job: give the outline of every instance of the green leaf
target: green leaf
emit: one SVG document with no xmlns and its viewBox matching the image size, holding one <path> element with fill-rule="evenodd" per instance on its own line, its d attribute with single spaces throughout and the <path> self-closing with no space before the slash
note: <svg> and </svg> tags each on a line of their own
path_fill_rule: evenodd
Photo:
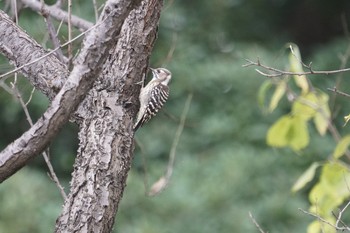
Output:
<svg viewBox="0 0 350 233">
<path fill-rule="evenodd" d="M 309 136 L 306 122 L 303 118 L 296 116 L 284 115 L 269 128 L 267 135 L 267 144 L 274 147 L 283 147 L 288 146 L 292 148 L 293 150 L 298 151 L 306 147 L 309 143 Z"/>
<path fill-rule="evenodd" d="M 290 140 L 290 146 L 293 150 L 298 151 L 306 147 L 309 143 L 309 136 L 307 126 L 307 122 L 303 119 L 300 117 L 293 116 L 292 126 L 288 133 L 288 137 Z"/>
<path fill-rule="evenodd" d="M 313 221 L 312 223 L 308 225 L 307 232 L 308 233 L 319 233 L 321 229 L 321 227 L 319 223 L 319 221 Z"/>
<path fill-rule="evenodd" d="M 350 114 L 344 117 L 345 123 L 344 125 L 346 125 L 350 119 Z"/>
<path fill-rule="evenodd" d="M 306 121 L 314 117 L 317 111 L 317 106 L 318 108 L 317 102 L 318 102 L 316 94 L 312 92 L 305 94 L 303 94 L 297 98 L 296 102 L 295 100 L 292 106 L 292 113 L 293 115 L 297 115 L 301 117 Z"/>
<path fill-rule="evenodd" d="M 309 225 L 307 229 L 307 233 L 336 233 L 336 229 L 328 224 L 320 221 L 319 220 L 315 220 L 310 224 Z M 330 223 L 335 224 L 335 220 L 333 219 L 324 219 L 326 220 Z"/>
<path fill-rule="evenodd" d="M 333 153 L 333 157 L 337 159 L 341 157 L 341 156 L 345 154 L 346 151 L 349 146 L 350 142 L 350 135 L 343 137 L 338 143 Z"/>
<path fill-rule="evenodd" d="M 292 72 L 299 73 L 303 73 L 302 61 L 300 52 L 298 46 L 294 44 L 289 44 L 290 52 L 289 56 L 290 70 Z M 294 80 L 297 86 L 301 88 L 303 94 L 304 93 L 308 93 L 309 91 L 309 85 L 307 79 L 305 75 L 294 75 Z"/>
<path fill-rule="evenodd" d="M 339 196 L 337 192 L 337 186 L 330 183 L 321 177 L 320 182 L 314 186 L 310 193 L 309 198 L 312 205 L 309 211 L 314 214 L 315 214 L 331 224 L 335 224 L 336 220 L 333 215 L 333 214 L 349 195 L 344 196 L 342 191 Z M 308 228 L 308 232 L 315 232 L 320 233 L 327 232 L 331 233 L 336 232 L 335 229 L 327 224 L 320 221 L 316 221 L 319 223 L 318 228 L 315 223 L 310 224 Z M 337 177 L 337 183 L 341 182 L 343 187 L 341 189 L 348 185 L 346 185 L 343 179 L 338 179 L 341 177 Z M 329 169 L 328 165 L 333 166 L 328 164 L 324 167 L 325 170 Z M 333 168 L 338 169 L 338 167 L 336 166 Z M 311 231 L 312 228 L 315 231 Z M 312 224 L 315 224 L 313 227 Z M 324 174 L 320 175 L 323 176 Z"/>
<path fill-rule="evenodd" d="M 350 171 L 346 166 L 339 162 L 327 162 L 323 167 L 321 173 L 319 182 L 313 187 L 309 194 L 309 199 L 312 206 L 310 210 L 314 213 L 318 213 L 322 217 L 329 217 L 330 213 L 340 206 L 350 195 L 348 187 L 348 182 L 350 179 Z"/>
<path fill-rule="evenodd" d="M 288 140 L 286 136 L 291 126 L 291 117 L 288 115 L 284 115 L 286 116 L 283 116 L 272 125 L 268 131 L 267 136 L 267 144 L 274 147 L 283 147 L 288 145 Z"/>
<path fill-rule="evenodd" d="M 292 188 L 292 192 L 296 192 L 300 190 L 301 189 L 314 178 L 316 169 L 321 165 L 315 161 L 314 163 L 312 163 L 310 167 L 301 175 L 295 183 Z"/>
<path fill-rule="evenodd" d="M 273 95 L 272 96 L 269 107 L 269 112 L 271 112 L 277 107 L 279 102 L 285 93 L 286 91 L 287 85 L 285 81 L 283 80 L 277 84 L 277 85 Z"/>
<path fill-rule="evenodd" d="M 325 134 L 327 131 L 330 118 L 331 114 L 328 104 L 329 97 L 326 93 L 319 91 L 317 93 L 317 102 L 318 108 L 316 113 L 313 119 L 314 121 L 315 126 L 320 135 L 325 135 Z"/>
<path fill-rule="evenodd" d="M 266 94 L 268 91 L 272 86 L 272 84 L 270 80 L 265 80 L 260 87 L 258 92 L 257 99 L 259 105 L 264 111 L 265 109 Z"/>
</svg>

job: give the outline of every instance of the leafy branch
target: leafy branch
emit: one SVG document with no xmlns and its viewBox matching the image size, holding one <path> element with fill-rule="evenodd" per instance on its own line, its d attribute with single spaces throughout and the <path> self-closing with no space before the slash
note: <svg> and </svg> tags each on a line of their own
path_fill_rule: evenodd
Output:
<svg viewBox="0 0 350 233">
<path fill-rule="evenodd" d="M 350 197 L 350 191 L 346 182 L 350 177 L 350 170 L 348 164 L 341 160 L 344 154 L 350 161 L 350 153 L 348 149 L 350 142 L 350 136 L 341 136 L 332 117 L 332 112 L 329 106 L 329 95 L 313 86 L 307 75 L 330 75 L 339 74 L 350 71 L 350 68 L 342 68 L 337 70 L 317 71 L 312 68 L 312 62 L 308 65 L 302 62 L 301 56 L 298 47 L 292 44 L 288 46 L 290 50 L 289 57 L 289 69 L 284 70 L 272 67 L 262 63 L 258 57 L 256 61 L 246 59 L 247 63 L 242 67 L 261 67 L 255 71 L 268 78 L 261 87 L 259 93 L 259 101 L 263 106 L 266 101 L 266 94 L 272 87 L 276 87 L 272 94 L 268 108 L 268 112 L 274 111 L 284 95 L 291 103 L 291 112 L 280 117 L 270 128 L 267 133 L 267 144 L 272 147 L 288 147 L 299 153 L 303 149 L 309 145 L 310 141 L 309 131 L 307 124 L 312 120 L 320 136 L 326 135 L 327 129 L 337 143 L 333 153 L 324 161 L 313 162 L 309 168 L 301 175 L 292 187 L 292 191 L 296 192 L 303 188 L 315 178 L 316 170 L 321 168 L 320 175 L 317 182 L 312 187 L 309 195 L 310 207 L 310 212 L 300 210 L 305 213 L 317 218 L 317 220 L 312 222 L 308 228 L 308 233 L 335 232 L 336 230 L 345 231 L 349 231 L 350 229 L 341 219 L 344 213 L 350 204 L 348 202 L 338 215 L 333 214 L 335 210 Z M 335 94 L 349 98 L 350 95 L 338 90 L 339 83 L 333 87 L 327 89 Z M 349 56 L 344 54 L 342 62 L 342 67 Z M 350 118 L 350 114 L 344 118 L 347 122 Z M 294 85 L 289 84 L 294 80 Z M 294 90 L 296 85 L 297 90 Z"/>
</svg>

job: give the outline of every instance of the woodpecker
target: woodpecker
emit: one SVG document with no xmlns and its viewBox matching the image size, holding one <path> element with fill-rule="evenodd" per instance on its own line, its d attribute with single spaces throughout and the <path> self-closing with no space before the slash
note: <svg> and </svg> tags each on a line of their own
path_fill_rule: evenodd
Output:
<svg viewBox="0 0 350 233">
<path fill-rule="evenodd" d="M 150 68 L 152 72 L 153 76 L 152 80 L 144 87 L 141 89 L 139 98 L 140 104 L 140 108 L 138 113 L 137 120 L 133 128 L 135 131 L 145 123 L 149 121 L 162 107 L 168 98 L 169 94 L 169 89 L 168 84 L 171 79 L 171 72 L 164 68 L 158 68 L 156 69 Z"/>
</svg>

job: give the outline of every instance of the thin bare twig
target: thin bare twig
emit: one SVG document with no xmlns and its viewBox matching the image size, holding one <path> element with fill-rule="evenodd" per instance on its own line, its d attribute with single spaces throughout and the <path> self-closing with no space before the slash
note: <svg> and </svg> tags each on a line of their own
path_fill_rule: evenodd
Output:
<svg viewBox="0 0 350 233">
<path fill-rule="evenodd" d="M 2 87 L 5 91 L 11 95 L 13 95 L 13 92 L 11 88 L 2 80 L 0 80 L 0 87 Z"/>
<path fill-rule="evenodd" d="M 350 57 L 350 43 L 348 43 L 346 51 L 345 50 L 344 54 L 339 54 L 339 58 L 341 62 L 340 69 L 341 69 L 345 68 L 347 64 Z M 337 107 L 335 104 L 337 96 L 338 95 L 332 95 L 330 101 L 330 105 L 332 108 L 332 110 L 333 116 L 337 115 L 336 112 L 337 112 L 335 108 Z M 345 18 L 343 14 L 342 17 L 342 24 L 344 32 L 344 33 L 349 41 L 349 35 L 348 26 Z M 341 83 L 343 80 L 344 73 L 340 73 L 336 78 L 334 88 L 339 89 L 337 88 L 341 87 Z"/>
<path fill-rule="evenodd" d="M 259 60 L 259 58 L 257 62 L 252 61 L 248 59 L 244 59 L 247 61 L 247 64 L 244 64 L 242 67 L 256 66 L 264 68 L 266 70 L 274 72 L 275 73 L 269 74 L 268 74 L 258 69 L 255 69 L 257 72 L 266 77 L 272 78 L 273 77 L 278 77 L 286 75 L 294 75 L 298 76 L 309 75 L 325 75 L 336 74 L 350 71 L 350 68 L 340 69 L 336 70 L 322 71 L 318 71 L 312 70 L 311 66 L 310 65 L 308 66 L 304 64 L 311 71 L 303 72 L 293 72 L 282 70 L 275 68 L 262 64 Z"/>
<path fill-rule="evenodd" d="M 31 101 L 33 96 L 33 95 L 35 91 L 35 87 L 34 86 L 27 101 L 25 104 L 26 107 Z"/>
<path fill-rule="evenodd" d="M 72 1 L 70 0 L 68 0 L 68 40 L 69 42 L 72 38 L 72 5 Z M 69 70 L 72 66 L 73 50 L 72 42 L 69 44 L 67 49 L 68 53 L 68 64 Z"/>
<path fill-rule="evenodd" d="M 318 215 L 304 210 L 300 208 L 298 208 L 298 210 L 306 214 L 316 218 L 317 219 L 322 222 L 334 228 L 339 231 L 350 231 L 350 228 L 346 227 L 339 227 L 331 223 Z"/>
<path fill-rule="evenodd" d="M 332 210 L 332 214 L 336 219 L 337 217 L 337 222 L 339 220 L 339 223 L 335 225 L 338 227 L 340 226 L 338 226 L 340 222 L 343 226 L 344 227 L 350 229 L 345 223 L 342 219 L 339 219 L 338 218 L 334 213 Z"/>
<path fill-rule="evenodd" d="M 19 10 L 18 12 L 17 1 L 15 0 L 13 1 L 11 1 L 12 6 L 13 4 L 14 10 L 14 15 L 16 24 L 18 24 L 19 20 L 18 22 L 18 14 Z"/>
<path fill-rule="evenodd" d="M 193 95 L 192 93 L 190 94 L 189 94 L 185 103 L 185 105 L 180 119 L 180 123 L 176 132 L 175 136 L 170 152 L 169 158 L 169 162 L 166 175 L 166 176 L 169 180 L 172 174 L 174 163 L 176 155 L 176 150 L 182 133 L 184 128 L 185 123 L 187 116 L 191 103 Z"/>
<path fill-rule="evenodd" d="M 98 16 L 99 17 L 97 4 L 96 0 L 92 0 L 93 4 L 94 11 L 95 15 L 95 22 L 99 21 L 98 20 Z"/>
<path fill-rule="evenodd" d="M 12 94 L 17 98 L 20 103 L 25 114 L 28 122 L 31 127 L 33 126 L 33 122 L 27 107 L 28 101 L 25 103 L 17 87 L 17 73 L 15 73 L 15 77 L 14 82 L 11 82 L 12 90 L 13 90 Z M 61 194 L 63 199 L 66 200 L 67 196 L 62 185 L 61 184 L 54 170 L 49 158 L 48 154 L 44 151 L 42 154 L 46 163 L 48 167 L 50 176 L 58 188 Z M 32 95 L 31 93 L 30 100 Z"/>
<path fill-rule="evenodd" d="M 339 223 L 343 224 L 344 227 L 350 230 L 350 228 L 342 221 L 342 217 L 347 208 L 350 206 L 350 200 L 345 206 L 343 209 L 341 209 L 337 217 L 334 213 L 333 213 L 337 220 L 335 224 L 336 227 L 339 228 Z"/>
<path fill-rule="evenodd" d="M 63 63 L 65 63 L 65 61 L 63 53 L 61 49 L 60 48 L 60 42 L 57 36 L 57 34 L 53 24 L 50 18 L 50 16 L 46 15 L 47 17 L 44 16 L 44 17 L 48 30 L 51 40 L 55 49 L 58 48 L 58 51 L 57 49 L 56 54 L 59 60 Z"/>
<path fill-rule="evenodd" d="M 25 114 L 28 122 L 30 125 L 31 127 L 33 124 L 33 122 L 31 118 L 27 107 L 16 85 L 17 85 L 17 72 L 14 77 L 14 82 L 10 82 L 11 86 L 13 93 L 12 91 L 13 96 L 15 96 L 20 103 Z"/>
<path fill-rule="evenodd" d="M 337 87 L 332 87 L 334 88 L 328 88 L 326 89 L 335 93 L 345 97 L 350 98 L 350 94 L 348 94 L 344 92 L 338 90 Z"/>
<path fill-rule="evenodd" d="M 175 163 L 176 151 L 183 129 L 185 124 L 186 119 L 191 103 L 193 95 L 193 93 L 189 94 L 185 103 L 183 111 L 181 115 L 180 122 L 174 138 L 173 142 L 169 155 L 169 160 L 166 172 L 166 174 L 159 179 L 152 187 L 148 194 L 148 195 L 153 196 L 159 194 L 168 184 L 172 175 L 173 171 L 174 163 Z"/>
<path fill-rule="evenodd" d="M 255 219 L 251 212 L 249 210 L 249 216 L 251 220 L 252 220 L 254 224 L 260 232 L 261 233 L 265 233 L 264 230 L 263 230 Z"/>
<path fill-rule="evenodd" d="M 67 196 L 64 190 L 64 188 L 61 184 L 58 178 L 50 161 L 48 153 L 44 151 L 43 154 L 42 152 L 46 165 L 47 165 L 49 170 L 49 174 L 50 178 L 51 178 L 58 188 L 60 192 L 63 199 L 64 200 L 68 199 L 67 198 Z"/>
<path fill-rule="evenodd" d="M 335 216 L 337 220 L 335 225 L 338 227 L 340 222 L 343 226 L 348 228 L 350 229 L 342 220 L 342 218 L 343 214 L 350 205 L 350 201 L 342 208 L 344 209 L 341 209 L 338 215 L 339 216 Z M 343 178 L 349 192 L 350 192 L 350 188 L 345 175 L 344 174 Z"/>
<path fill-rule="evenodd" d="M 45 22 L 47 26 L 48 32 L 52 42 L 55 49 L 60 47 L 60 42 L 58 38 L 57 33 L 50 17 L 49 13 L 47 12 L 45 7 L 42 7 L 41 9 L 41 13 L 44 18 Z M 64 57 L 63 53 L 61 49 L 56 50 L 56 54 L 59 60 L 63 63 L 64 63 Z M 42 6 L 44 6 L 44 1 L 42 0 L 41 1 Z"/>
</svg>

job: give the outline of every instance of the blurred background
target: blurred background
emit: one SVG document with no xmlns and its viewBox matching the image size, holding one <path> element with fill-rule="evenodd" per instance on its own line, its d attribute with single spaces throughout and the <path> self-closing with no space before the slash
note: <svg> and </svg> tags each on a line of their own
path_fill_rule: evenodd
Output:
<svg viewBox="0 0 350 233">
<path fill-rule="evenodd" d="M 308 186 L 299 193 L 290 192 L 293 183 L 312 162 L 326 159 L 336 144 L 329 134 L 321 138 L 310 124 L 311 144 L 299 153 L 286 149 L 273 149 L 266 145 L 266 134 L 268 129 L 278 117 L 290 111 L 288 100 L 284 99 L 279 108 L 271 114 L 267 114 L 258 106 L 257 95 L 260 86 L 266 78 L 257 73 L 252 66 L 244 69 L 245 59 L 256 60 L 277 68 L 284 69 L 288 68 L 287 43 L 292 42 L 298 44 L 305 64 L 312 62 L 314 70 L 331 70 L 341 68 L 341 57 L 349 47 L 350 0 L 331 1 L 327 0 L 169 0 L 164 2 L 158 37 L 150 63 L 152 67 L 165 66 L 173 72 L 170 99 L 161 113 L 136 133 L 140 146 L 136 146 L 133 166 L 130 172 L 125 193 L 116 218 L 115 232 L 133 233 L 198 232 L 238 232 L 259 232 L 249 216 L 249 211 L 266 232 L 306 232 L 307 225 L 314 219 L 301 212 L 297 208 L 308 209 Z M 0 185 L 0 232 L 13 233 L 24 232 L 52 232 L 62 205 L 62 199 L 56 187 L 47 174 L 47 168 L 42 157 L 38 156 L 31 164 L 20 171 Z M 56 172 L 67 191 L 77 148 L 77 126 L 68 124 L 50 147 L 51 159 Z M 4 147 L 29 127 L 22 109 L 17 100 L 2 87 L 0 91 L 0 149 Z M 186 100 L 189 95 L 193 96 L 183 132 L 177 148 L 173 174 L 168 187 L 159 195 L 151 197 L 144 194 L 149 190 L 144 186 L 156 182 L 165 172 L 169 158 L 169 154 Z M 40 43 L 49 48 L 48 37 L 43 19 L 28 8 L 21 12 L 19 24 Z M 343 135 L 348 131 L 343 125 L 343 116 L 350 113 L 346 98 L 338 98 L 332 105 L 335 121 Z M 48 105 L 47 99 L 36 90 L 28 106 L 34 120 L 38 118 Z M 94 15 L 91 1 L 75 0 L 73 6 L 74 13 L 88 20 L 94 21 Z M 334 87 L 338 75 L 309 77 L 315 86 L 326 92 L 328 87 Z M 24 79 L 19 79 L 19 88 L 25 100 L 29 98 L 32 88 Z M 0 57 L 0 73 L 7 71 L 12 68 L 4 58 Z M 350 90 L 349 81 L 343 81 L 342 90 Z M 0 1 L 1 9 L 6 9 L 6 1 Z M 61 30 L 64 39 L 67 30 L 64 25 Z M 50 4 L 54 1 L 44 1 Z"/>
</svg>

